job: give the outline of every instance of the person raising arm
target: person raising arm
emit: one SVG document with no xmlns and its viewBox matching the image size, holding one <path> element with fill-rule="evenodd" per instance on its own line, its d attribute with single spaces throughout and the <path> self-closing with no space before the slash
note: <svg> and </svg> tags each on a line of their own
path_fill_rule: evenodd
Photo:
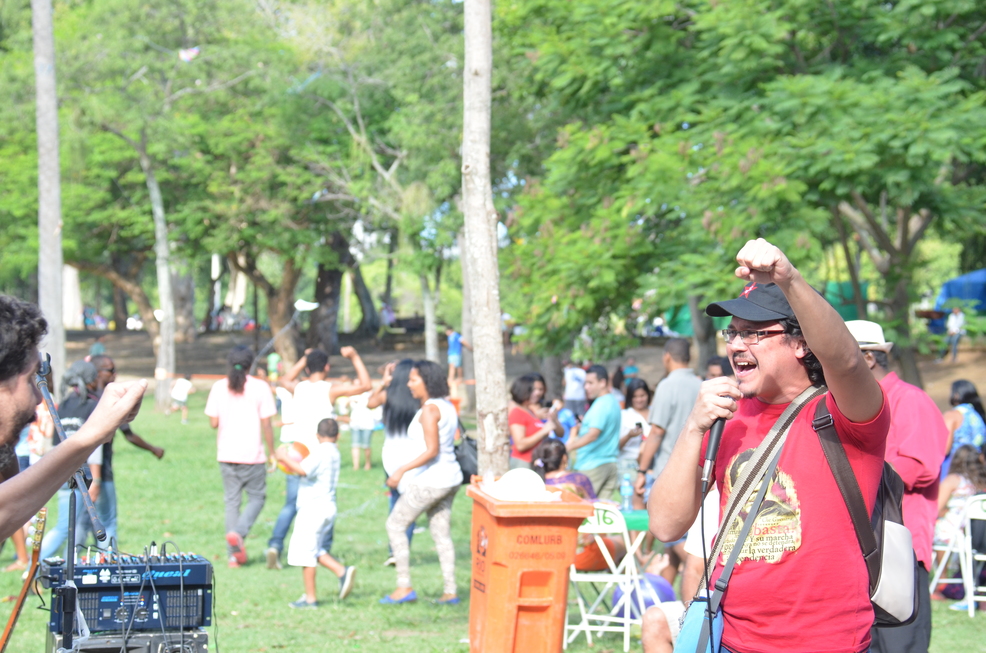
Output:
<svg viewBox="0 0 986 653">
<path fill-rule="evenodd" d="M 719 312 L 732 316 L 728 333 L 733 336 L 727 344 L 727 355 L 736 371 L 736 382 L 725 376 L 702 383 L 698 398 L 664 472 L 658 479 L 649 506 L 652 531 L 661 539 L 678 539 L 694 521 L 701 503 L 700 466 L 704 436 L 717 418 L 732 419 L 741 398 L 755 398 L 767 404 L 787 404 L 812 384 L 806 364 L 817 364 L 823 372 L 832 398 L 845 418 L 854 423 L 866 423 L 879 414 L 883 405 L 883 392 L 871 373 L 855 340 L 834 308 L 808 284 L 779 248 L 762 239 L 747 242 L 737 255 L 736 277 L 751 281 L 741 298 L 730 301 L 754 304 L 747 298 L 755 289 L 768 294 L 767 284 L 775 284 L 784 296 L 766 298 L 767 307 L 747 314 L 751 319 L 744 319 L 722 306 Z M 800 328 L 801 338 L 787 334 L 780 323 L 785 316 L 781 304 L 786 301 Z M 729 301 L 709 306 L 710 311 Z"/>
</svg>

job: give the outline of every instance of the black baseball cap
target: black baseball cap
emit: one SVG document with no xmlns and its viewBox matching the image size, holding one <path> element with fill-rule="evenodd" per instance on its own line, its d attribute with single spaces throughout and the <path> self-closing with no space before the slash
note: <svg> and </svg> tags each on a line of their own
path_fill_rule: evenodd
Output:
<svg viewBox="0 0 986 653">
<path fill-rule="evenodd" d="M 744 289 L 738 298 L 712 303 L 707 306 L 705 310 L 706 314 L 713 317 L 722 317 L 733 316 L 753 322 L 762 322 L 775 321 L 795 316 L 794 312 L 781 289 L 775 283 L 763 284 L 751 281 Z"/>
</svg>

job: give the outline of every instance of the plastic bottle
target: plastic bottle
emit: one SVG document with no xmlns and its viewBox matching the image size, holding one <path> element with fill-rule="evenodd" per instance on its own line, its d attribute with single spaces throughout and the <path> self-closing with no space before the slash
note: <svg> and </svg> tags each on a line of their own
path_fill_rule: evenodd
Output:
<svg viewBox="0 0 986 653">
<path fill-rule="evenodd" d="M 629 473 L 624 473 L 620 484 L 621 506 L 621 511 L 627 512 L 633 510 L 632 497 L 634 491 L 633 488 Z"/>
</svg>

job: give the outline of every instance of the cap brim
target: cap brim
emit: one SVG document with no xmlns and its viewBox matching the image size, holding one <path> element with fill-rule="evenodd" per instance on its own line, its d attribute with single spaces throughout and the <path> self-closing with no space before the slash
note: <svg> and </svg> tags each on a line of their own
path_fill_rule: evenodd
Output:
<svg viewBox="0 0 986 653">
<path fill-rule="evenodd" d="M 706 314 L 712 317 L 723 317 L 732 316 L 753 322 L 760 322 L 775 321 L 787 318 L 789 315 L 767 309 L 760 306 L 744 298 L 738 298 L 709 304 L 705 310 Z"/>
<path fill-rule="evenodd" d="M 882 351 L 889 354 L 892 350 L 893 344 L 892 342 L 888 343 L 860 343 L 859 345 L 861 350 L 865 351 L 872 350 L 878 351 Z"/>
</svg>

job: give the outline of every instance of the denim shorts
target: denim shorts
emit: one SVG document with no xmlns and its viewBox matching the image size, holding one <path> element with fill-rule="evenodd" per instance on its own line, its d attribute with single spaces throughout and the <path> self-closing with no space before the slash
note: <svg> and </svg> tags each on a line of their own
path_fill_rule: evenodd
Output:
<svg viewBox="0 0 986 653">
<path fill-rule="evenodd" d="M 361 448 L 365 449 L 370 448 L 371 442 L 372 430 L 368 429 L 351 429 L 352 448 Z"/>
</svg>

